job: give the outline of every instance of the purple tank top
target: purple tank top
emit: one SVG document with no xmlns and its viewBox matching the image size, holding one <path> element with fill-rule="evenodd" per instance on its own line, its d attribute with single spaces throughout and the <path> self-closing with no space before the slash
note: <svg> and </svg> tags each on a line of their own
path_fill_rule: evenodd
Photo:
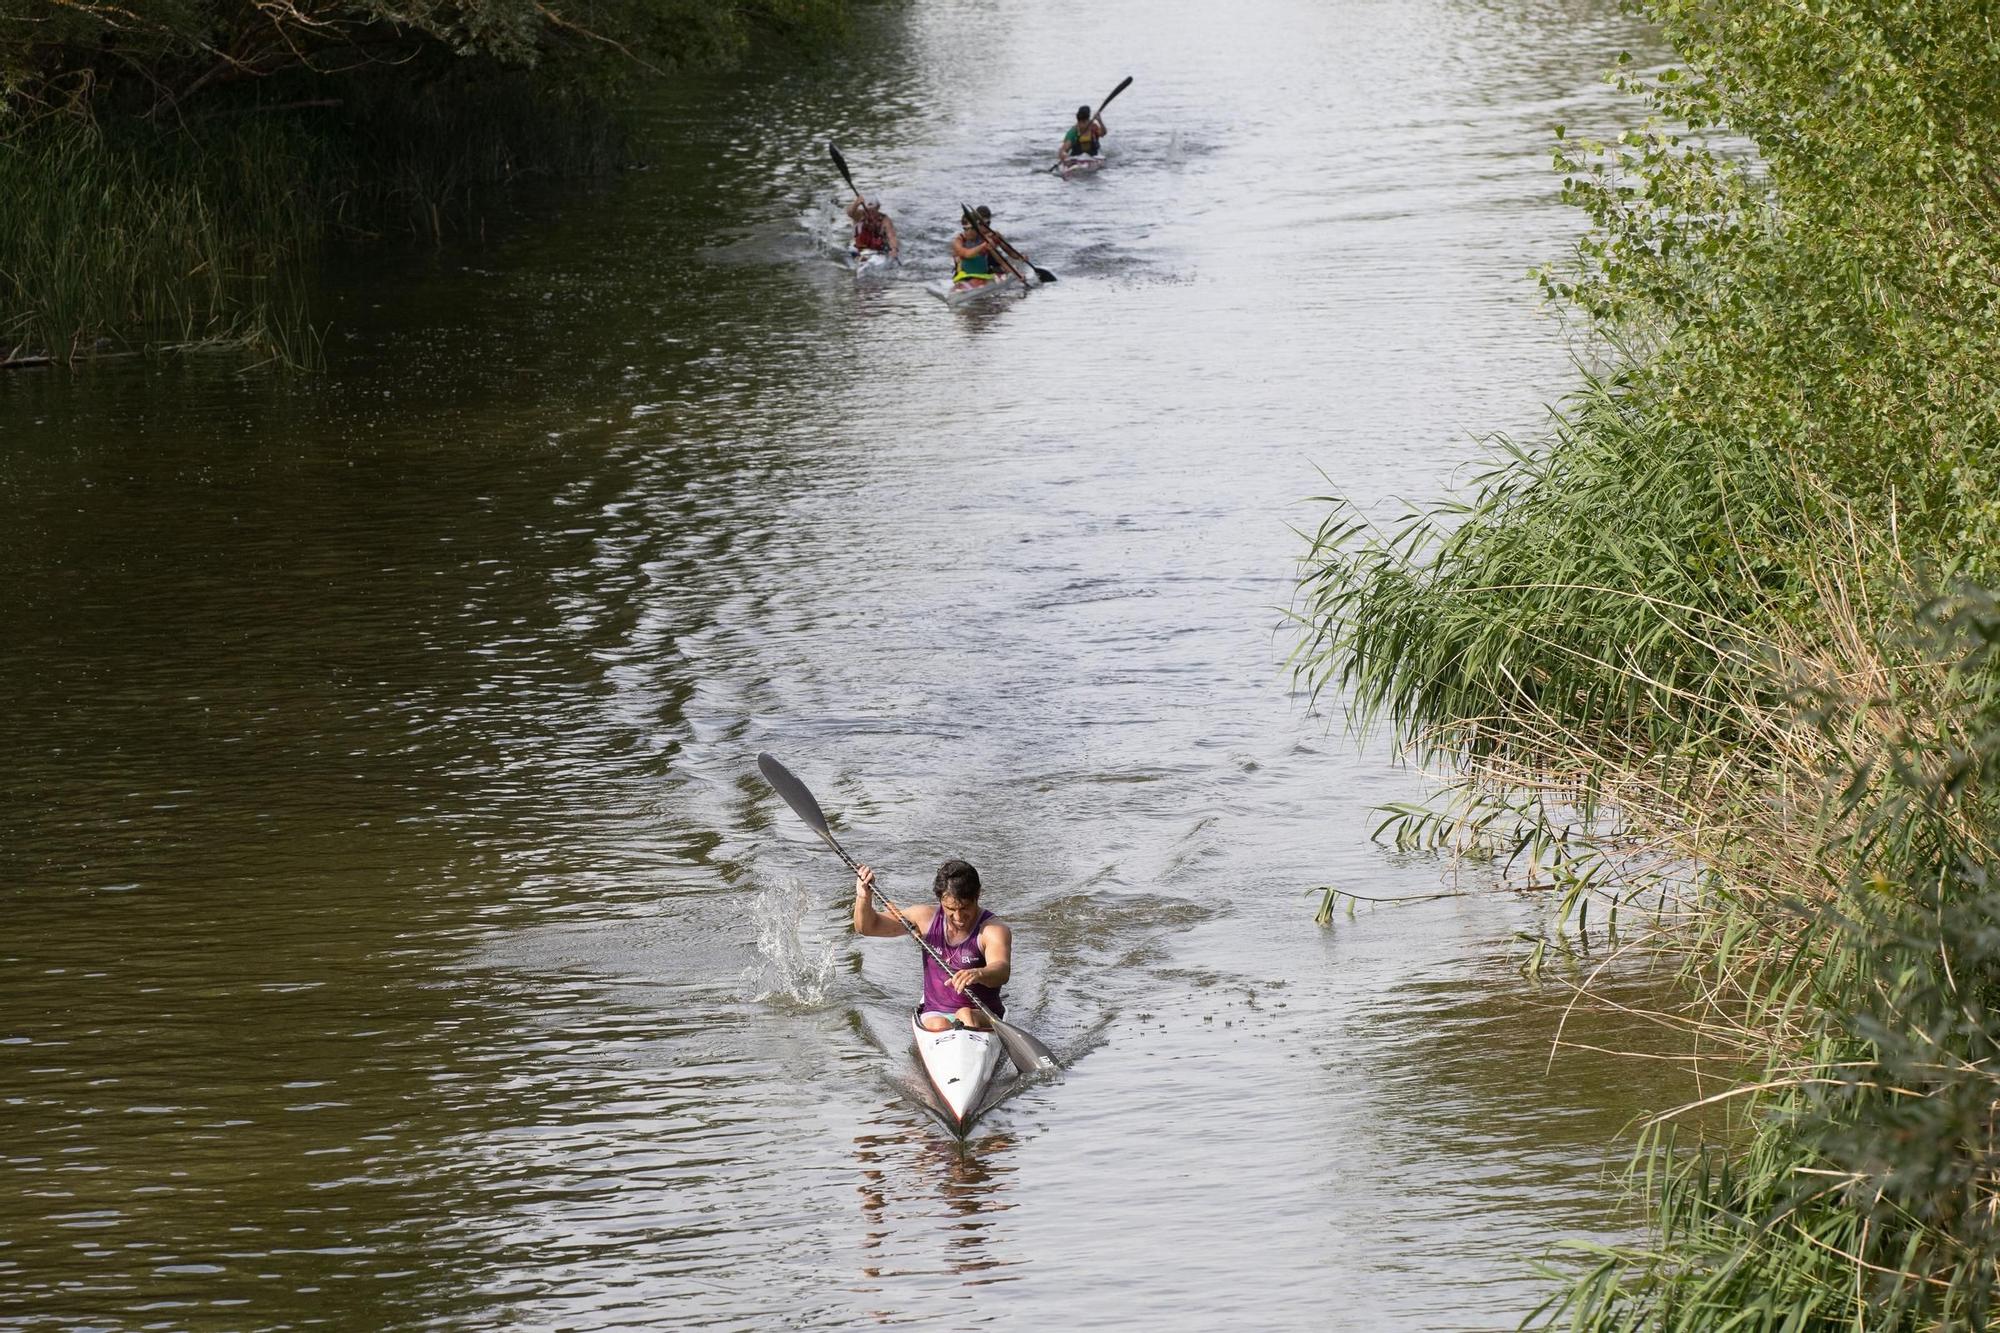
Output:
<svg viewBox="0 0 2000 1333">
<path fill-rule="evenodd" d="M 993 917 L 992 912 L 982 910 L 967 939 L 955 945 L 946 944 L 946 916 L 940 907 L 925 933 L 925 939 L 950 966 L 944 970 L 926 953 L 923 959 L 923 1008 L 927 1011 L 953 1013 L 970 1003 L 966 995 L 952 988 L 949 978 L 953 971 L 986 966 L 986 961 L 978 935 Z M 967 992 L 976 995 L 997 1016 L 1004 1016 L 1004 1007 L 997 989 L 976 983 Z"/>
</svg>

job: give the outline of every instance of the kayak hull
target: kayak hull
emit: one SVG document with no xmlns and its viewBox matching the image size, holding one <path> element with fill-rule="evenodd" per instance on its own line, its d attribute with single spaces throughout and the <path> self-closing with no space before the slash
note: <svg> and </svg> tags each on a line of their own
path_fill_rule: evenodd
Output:
<svg viewBox="0 0 2000 1333">
<path fill-rule="evenodd" d="M 1073 156 L 1065 161 L 1060 168 L 1060 173 L 1065 180 L 1078 175 L 1088 175 L 1099 171 L 1105 164 L 1106 158 L 1100 154 L 1095 156 Z"/>
<path fill-rule="evenodd" d="M 926 1031 L 920 1024 L 921 1008 L 912 1014 L 913 1037 L 921 1065 L 954 1130 L 962 1134 L 975 1114 L 995 1074 L 1002 1051 L 998 1038 L 990 1032 L 963 1028 L 937 1032 Z"/>
<path fill-rule="evenodd" d="M 845 265 L 853 274 L 857 282 L 885 279 L 901 267 L 901 259 L 883 251 L 870 251 L 851 248 L 846 252 Z"/>
<path fill-rule="evenodd" d="M 961 306 L 990 301 L 1002 295 L 1017 295 L 1025 291 L 1024 283 L 1010 275 L 1003 275 L 993 280 L 982 283 L 956 283 L 944 282 L 932 284 L 927 290 L 949 305 Z"/>
</svg>

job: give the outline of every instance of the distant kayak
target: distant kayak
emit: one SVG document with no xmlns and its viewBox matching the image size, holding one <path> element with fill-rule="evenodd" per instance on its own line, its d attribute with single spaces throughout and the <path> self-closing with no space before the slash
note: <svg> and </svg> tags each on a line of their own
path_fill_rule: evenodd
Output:
<svg viewBox="0 0 2000 1333">
<path fill-rule="evenodd" d="M 1106 157 L 1101 155 L 1073 155 L 1062 162 L 1058 168 L 1059 173 L 1065 180 L 1075 175 L 1091 174 L 1101 169 L 1106 164 Z"/>
<path fill-rule="evenodd" d="M 990 1032 L 960 1027 L 936 1033 L 922 1028 L 919 1010 L 912 1015 L 913 1037 L 922 1066 L 951 1121 L 952 1128 L 962 1135 L 971 1122 L 997 1069 L 1002 1050 L 999 1040 Z"/>
<path fill-rule="evenodd" d="M 1025 285 L 1018 279 L 1006 273 L 989 281 L 974 283 L 941 282 L 930 284 L 926 289 L 949 305 L 958 306 L 976 303 L 992 299 L 1003 294 L 1018 295 L 1025 291 Z"/>
</svg>

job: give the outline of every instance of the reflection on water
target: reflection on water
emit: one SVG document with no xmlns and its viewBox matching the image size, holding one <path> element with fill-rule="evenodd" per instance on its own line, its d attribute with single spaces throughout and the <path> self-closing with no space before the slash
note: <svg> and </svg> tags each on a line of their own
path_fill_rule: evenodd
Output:
<svg viewBox="0 0 2000 1333">
<path fill-rule="evenodd" d="M 443 254 L 382 257 L 329 281 L 330 373 L 288 378 L 198 358 L 1 378 L 0 685 L 0 1323 L 106 1327 L 849 1327 L 865 1320 L 1042 1327 L 1510 1328 L 1538 1290 L 1524 1259 L 1543 1240 L 1618 1225 L 1601 1171 L 1629 1117 L 1680 1095 L 1666 1070 L 1578 1049 L 1546 1061 L 1557 1015 L 1518 975 L 1513 934 L 1537 909 L 1503 895 L 1436 901 L 1314 930 L 1306 888 L 1331 882 L 1379 897 L 1431 891 L 1438 868 L 1370 846 L 1371 807 L 1412 795 L 1410 777 L 1338 736 L 1286 688 L 1279 616 L 1321 468 L 1362 501 L 1434 489 L 1485 429 L 1531 430 L 1570 368 L 1521 275 L 1571 234 L 1546 168 L 1546 127 L 1610 124 L 1598 71 L 1645 37 L 1606 0 L 1250 0 L 1233 7 L 1095 6 L 1096 42 L 1049 41 L 1072 16 L 1043 0 L 943 0 L 884 12 L 851 58 L 677 87 L 651 112 L 656 170 L 535 201 L 536 222 Z M 907 1094 L 914 949 L 846 937 L 850 879 L 756 777 L 760 748 L 791 761 L 892 895 L 919 898 L 941 858 L 973 860 L 1019 943 L 1008 1011 L 1070 1063 L 1062 1078 L 1009 1091 L 960 1147 Z M 987 311 L 948 311 L 928 295 L 961 201 L 987 204 L 1060 284 Z M 886 198 L 912 257 L 908 278 L 859 292 L 800 228 L 833 196 L 828 137 Z M 1040 170 L 1073 107 L 1129 72 L 1103 173 L 1068 184 Z M 1595 1015 L 1570 1036 L 1605 1049 L 1648 1039 Z"/>
<path fill-rule="evenodd" d="M 918 1127 L 858 1136 L 854 1140 L 859 1195 L 865 1228 L 860 1242 L 863 1277 L 880 1281 L 919 1273 L 948 1274 L 965 1287 L 1005 1282 L 1017 1276 L 1006 1271 L 1019 1263 L 996 1252 L 996 1218 L 1018 1206 L 1008 1185 L 1015 1169 L 1008 1162 L 1017 1142 L 1005 1133 L 985 1134 L 969 1141 L 948 1140 Z"/>
</svg>

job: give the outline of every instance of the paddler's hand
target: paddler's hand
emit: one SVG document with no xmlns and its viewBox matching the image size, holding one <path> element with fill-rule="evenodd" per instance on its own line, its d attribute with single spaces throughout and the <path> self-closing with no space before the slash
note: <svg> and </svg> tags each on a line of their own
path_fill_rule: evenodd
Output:
<svg viewBox="0 0 2000 1333">
<path fill-rule="evenodd" d="M 950 983 L 954 989 L 962 993 L 970 985 L 978 982 L 981 969 L 971 968 L 959 970 L 951 975 Z"/>
<path fill-rule="evenodd" d="M 855 893 L 856 899 L 864 902 L 870 900 L 874 887 L 875 873 L 870 866 L 862 865 L 857 867 L 856 874 Z"/>
</svg>

